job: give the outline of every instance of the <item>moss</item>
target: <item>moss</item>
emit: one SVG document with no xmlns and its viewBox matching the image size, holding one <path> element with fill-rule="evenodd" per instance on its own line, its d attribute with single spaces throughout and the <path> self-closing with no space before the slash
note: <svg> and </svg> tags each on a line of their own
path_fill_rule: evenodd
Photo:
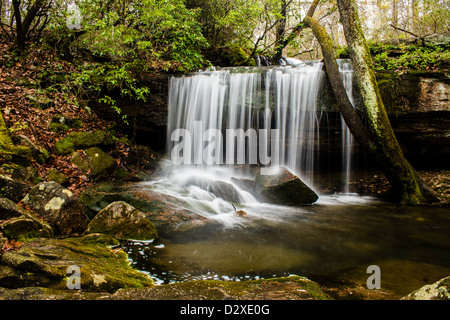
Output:
<svg viewBox="0 0 450 320">
<path fill-rule="evenodd" d="M 198 280 L 194 281 L 176 283 L 149 288 L 141 289 L 122 290 L 116 293 L 115 298 L 133 297 L 133 299 L 161 299 L 166 300 L 189 299 L 226 300 L 224 299 L 241 300 L 324 300 L 330 299 L 320 288 L 318 284 L 301 276 L 291 276 L 289 277 L 245 281 Z"/>
<path fill-rule="evenodd" d="M 11 268 L 9 279 L 0 279 L 0 284 L 9 280 L 11 287 L 32 286 L 43 286 L 54 289 L 67 289 L 67 268 L 71 265 L 79 266 L 81 273 L 81 287 L 82 291 L 113 292 L 121 288 L 152 286 L 153 282 L 144 274 L 132 269 L 129 264 L 126 253 L 108 248 L 111 243 L 107 238 L 99 235 L 94 236 L 90 235 L 85 237 L 60 239 L 34 239 L 24 244 L 18 251 L 4 253 L 0 258 L 1 262 Z"/>
<path fill-rule="evenodd" d="M 69 154 L 75 151 L 75 150 L 93 147 L 96 146 L 110 146 L 115 142 L 115 138 L 107 132 L 100 130 L 96 131 L 90 132 L 74 132 L 62 139 L 57 141 L 55 144 L 55 153 L 59 155 Z"/>
</svg>

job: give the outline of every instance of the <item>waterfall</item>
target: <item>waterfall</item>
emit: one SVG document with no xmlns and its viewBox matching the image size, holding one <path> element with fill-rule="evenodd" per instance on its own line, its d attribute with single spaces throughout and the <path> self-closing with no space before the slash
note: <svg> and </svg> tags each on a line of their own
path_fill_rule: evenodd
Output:
<svg viewBox="0 0 450 320">
<path fill-rule="evenodd" d="M 167 152 L 170 157 L 169 168 L 162 179 L 147 183 L 156 190 L 180 199 L 191 210 L 204 216 L 229 222 L 236 209 L 232 203 L 245 205 L 245 209 L 257 214 L 263 210 L 260 203 L 242 183 L 247 178 L 254 178 L 256 168 L 265 169 L 280 166 L 286 167 L 314 189 L 315 185 L 315 172 L 319 158 L 319 126 L 322 115 L 318 105 L 319 89 L 324 78 L 323 63 L 318 61 L 303 62 L 295 59 L 295 63 L 282 66 L 225 68 L 217 70 L 213 68 L 207 70 L 170 78 L 168 104 Z M 342 119 L 342 160 L 344 184 L 347 192 L 350 175 L 352 136 Z M 351 64 L 339 61 L 346 88 L 351 100 L 352 74 Z"/>
<path fill-rule="evenodd" d="M 341 117 L 342 143 L 342 167 L 344 187 L 344 193 L 349 193 L 350 191 L 349 184 L 351 176 L 352 149 L 353 143 L 353 137 L 342 116 Z M 353 84 L 353 68 L 351 63 L 347 60 L 338 60 L 340 72 L 342 76 L 345 89 L 349 98 L 350 102 L 354 105 L 353 96 L 353 92 L 352 88 Z"/>
<path fill-rule="evenodd" d="M 170 81 L 168 134 L 168 153 L 182 157 L 183 164 L 208 165 L 212 163 L 236 167 L 243 164 L 258 165 L 283 165 L 301 177 L 306 183 L 313 184 L 313 175 L 317 149 L 320 111 L 316 108 L 319 85 L 324 75 L 322 62 L 303 62 L 294 66 L 289 66 L 266 68 L 236 68 L 206 71 L 180 77 L 173 77 Z M 205 158 L 205 152 L 211 155 L 215 161 L 208 162 Z M 180 138 L 180 133 L 188 133 L 187 137 Z M 215 147 L 210 147 L 213 140 Z"/>
</svg>

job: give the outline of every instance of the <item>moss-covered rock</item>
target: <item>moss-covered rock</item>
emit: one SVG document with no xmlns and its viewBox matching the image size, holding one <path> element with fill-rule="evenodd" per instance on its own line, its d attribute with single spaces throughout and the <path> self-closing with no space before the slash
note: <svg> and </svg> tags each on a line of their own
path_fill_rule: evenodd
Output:
<svg viewBox="0 0 450 320">
<path fill-rule="evenodd" d="M 330 300 L 329 296 L 323 292 L 318 284 L 306 278 L 299 276 L 291 276 L 287 277 L 236 282 L 228 281 L 201 280 L 197 281 L 181 282 L 158 286 L 151 286 L 140 288 L 126 288 L 120 289 L 111 294 L 94 292 L 86 292 L 74 290 L 61 290 L 38 287 L 40 288 L 32 287 L 13 289 L 0 288 L 0 299 L 15 300 L 62 300 L 66 299 L 77 300 L 85 299 L 92 300 Z"/>
<path fill-rule="evenodd" d="M 149 240 L 154 239 L 158 237 L 157 231 L 153 223 L 146 218 L 144 214 L 132 206 L 122 201 L 118 201 L 112 203 L 100 211 L 92 220 L 89 224 L 86 233 L 101 233 L 109 235 L 118 239 L 126 240 L 126 239 Z"/>
<path fill-rule="evenodd" d="M 270 174 L 265 174 L 257 173 L 255 181 L 256 190 L 262 197 L 266 201 L 277 204 L 298 206 L 299 205 L 311 204 L 317 201 L 318 197 L 316 193 L 300 180 L 301 179 L 285 168 L 278 168 L 276 171 Z"/>
<path fill-rule="evenodd" d="M 31 156 L 39 163 L 45 163 L 50 157 L 50 155 L 48 151 L 43 147 L 38 144 L 31 141 L 31 139 L 24 135 L 17 135 L 13 137 L 13 140 L 17 146 L 21 146 L 27 148 L 31 151 Z"/>
<path fill-rule="evenodd" d="M 52 237 L 53 232 L 51 228 L 46 223 L 35 218 L 24 216 L 20 216 L 22 217 L 13 218 L 1 224 L 0 225 L 0 229 L 7 238 L 16 240 L 23 241 L 33 238 L 48 238 Z"/>
<path fill-rule="evenodd" d="M 88 220 L 87 216 L 85 215 L 77 198 L 69 190 L 54 182 L 44 182 L 33 187 L 23 200 L 23 202 L 42 218 L 49 222 L 56 235 L 67 236 L 80 234 L 87 228 Z"/>
<path fill-rule="evenodd" d="M 84 149 L 97 146 L 99 147 L 104 146 L 111 146 L 115 142 L 113 136 L 107 132 L 100 130 L 90 132 L 75 132 L 71 133 L 64 138 L 59 140 L 55 143 L 55 153 L 59 155 L 69 154 L 79 149 Z"/>
<path fill-rule="evenodd" d="M 99 179 L 103 177 L 110 177 L 116 168 L 117 162 L 110 156 L 99 148 L 97 147 L 93 147 L 86 150 L 79 151 L 74 153 L 71 158 L 71 162 L 81 169 L 81 170 L 87 177 L 95 179 Z"/>
<path fill-rule="evenodd" d="M 49 181 L 53 181 L 63 186 L 67 186 L 69 183 L 69 178 L 64 174 L 55 168 L 51 168 L 47 173 L 47 180 Z"/>
<path fill-rule="evenodd" d="M 106 237 L 100 236 L 100 242 L 95 242 L 95 236 L 90 235 L 85 237 L 61 239 L 35 239 L 22 245 L 19 250 L 5 253 L 0 256 L 0 286 L 9 288 L 32 287 L 40 286 L 55 289 L 67 289 L 67 279 L 72 274 L 68 272 L 68 266 L 78 266 L 80 270 L 81 289 L 84 291 L 113 292 L 120 288 L 152 286 L 153 282 L 148 276 L 133 269 L 129 266 L 126 254 L 122 251 L 112 249 L 106 246 L 116 244 L 115 240 L 105 241 Z"/>
</svg>

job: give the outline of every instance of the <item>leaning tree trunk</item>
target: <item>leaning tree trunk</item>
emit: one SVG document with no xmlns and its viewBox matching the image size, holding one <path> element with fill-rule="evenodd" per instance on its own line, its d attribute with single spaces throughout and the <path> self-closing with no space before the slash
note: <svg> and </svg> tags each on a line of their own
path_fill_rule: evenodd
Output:
<svg viewBox="0 0 450 320">
<path fill-rule="evenodd" d="M 366 116 L 369 128 L 375 144 L 376 150 L 375 154 L 385 173 L 390 182 L 394 192 L 400 197 L 401 202 L 409 204 L 417 204 L 429 201 L 436 200 L 435 196 L 426 186 L 423 181 L 414 169 L 406 159 L 396 138 L 393 131 L 380 94 L 373 67 L 371 58 L 361 26 L 355 0 L 338 0 L 338 7 L 343 28 L 354 70 L 354 76 L 362 101 L 362 106 Z"/>
<path fill-rule="evenodd" d="M 351 132 L 360 145 L 365 146 L 368 150 L 377 160 L 391 184 L 393 190 L 397 195 L 402 203 L 415 204 L 436 200 L 435 196 L 425 185 L 417 173 L 405 158 L 392 129 L 380 95 L 373 68 L 371 59 L 360 24 L 355 1 L 351 0 L 338 0 L 341 19 L 343 24 L 347 42 L 354 69 L 354 74 L 363 102 L 363 107 L 370 131 L 367 130 L 357 112 L 353 107 L 346 93 L 336 60 L 336 56 L 332 40 L 325 29 L 313 16 L 319 0 L 315 0 L 304 19 L 303 23 L 311 28 L 321 47 L 328 76 L 342 115 Z"/>
</svg>

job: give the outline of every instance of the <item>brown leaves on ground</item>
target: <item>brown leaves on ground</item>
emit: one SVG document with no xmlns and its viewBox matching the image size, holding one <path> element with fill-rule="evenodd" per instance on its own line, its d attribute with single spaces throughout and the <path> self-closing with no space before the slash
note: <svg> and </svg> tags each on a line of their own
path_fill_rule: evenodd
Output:
<svg viewBox="0 0 450 320">
<path fill-rule="evenodd" d="M 44 165 L 32 160 L 32 165 L 36 168 L 40 177 L 45 180 L 49 168 L 55 168 L 66 175 L 69 179 L 69 189 L 74 191 L 84 187 L 89 184 L 89 180 L 81 172 L 77 167 L 70 162 L 70 156 L 57 156 L 52 153 L 56 141 L 73 131 L 83 131 L 104 130 L 111 127 L 111 123 L 97 117 L 86 107 L 87 103 L 81 99 L 72 88 L 61 90 L 61 85 L 64 85 L 64 76 L 76 70 L 76 66 L 59 58 L 56 50 L 45 50 L 43 45 L 35 46 L 31 45 L 26 56 L 17 56 L 12 50 L 11 44 L 0 38 L 0 110 L 11 135 L 20 134 L 27 136 L 30 140 L 46 149 L 52 156 Z M 49 126 L 56 115 L 61 115 L 68 119 L 80 119 L 83 125 L 78 128 L 68 128 L 66 132 L 58 133 L 49 130 Z M 117 148 L 114 148 L 112 156 L 119 159 L 125 158 L 128 154 L 130 148 L 119 142 Z M 42 98 L 50 102 L 44 107 L 37 107 L 29 96 Z M 54 80 L 56 76 L 61 76 L 63 80 Z"/>
<path fill-rule="evenodd" d="M 9 240 L 10 239 L 5 239 L 5 241 L 0 249 L 0 254 L 11 251 L 15 251 L 19 249 L 22 245 L 23 243 L 19 241 L 17 241 L 13 239 Z"/>
</svg>

